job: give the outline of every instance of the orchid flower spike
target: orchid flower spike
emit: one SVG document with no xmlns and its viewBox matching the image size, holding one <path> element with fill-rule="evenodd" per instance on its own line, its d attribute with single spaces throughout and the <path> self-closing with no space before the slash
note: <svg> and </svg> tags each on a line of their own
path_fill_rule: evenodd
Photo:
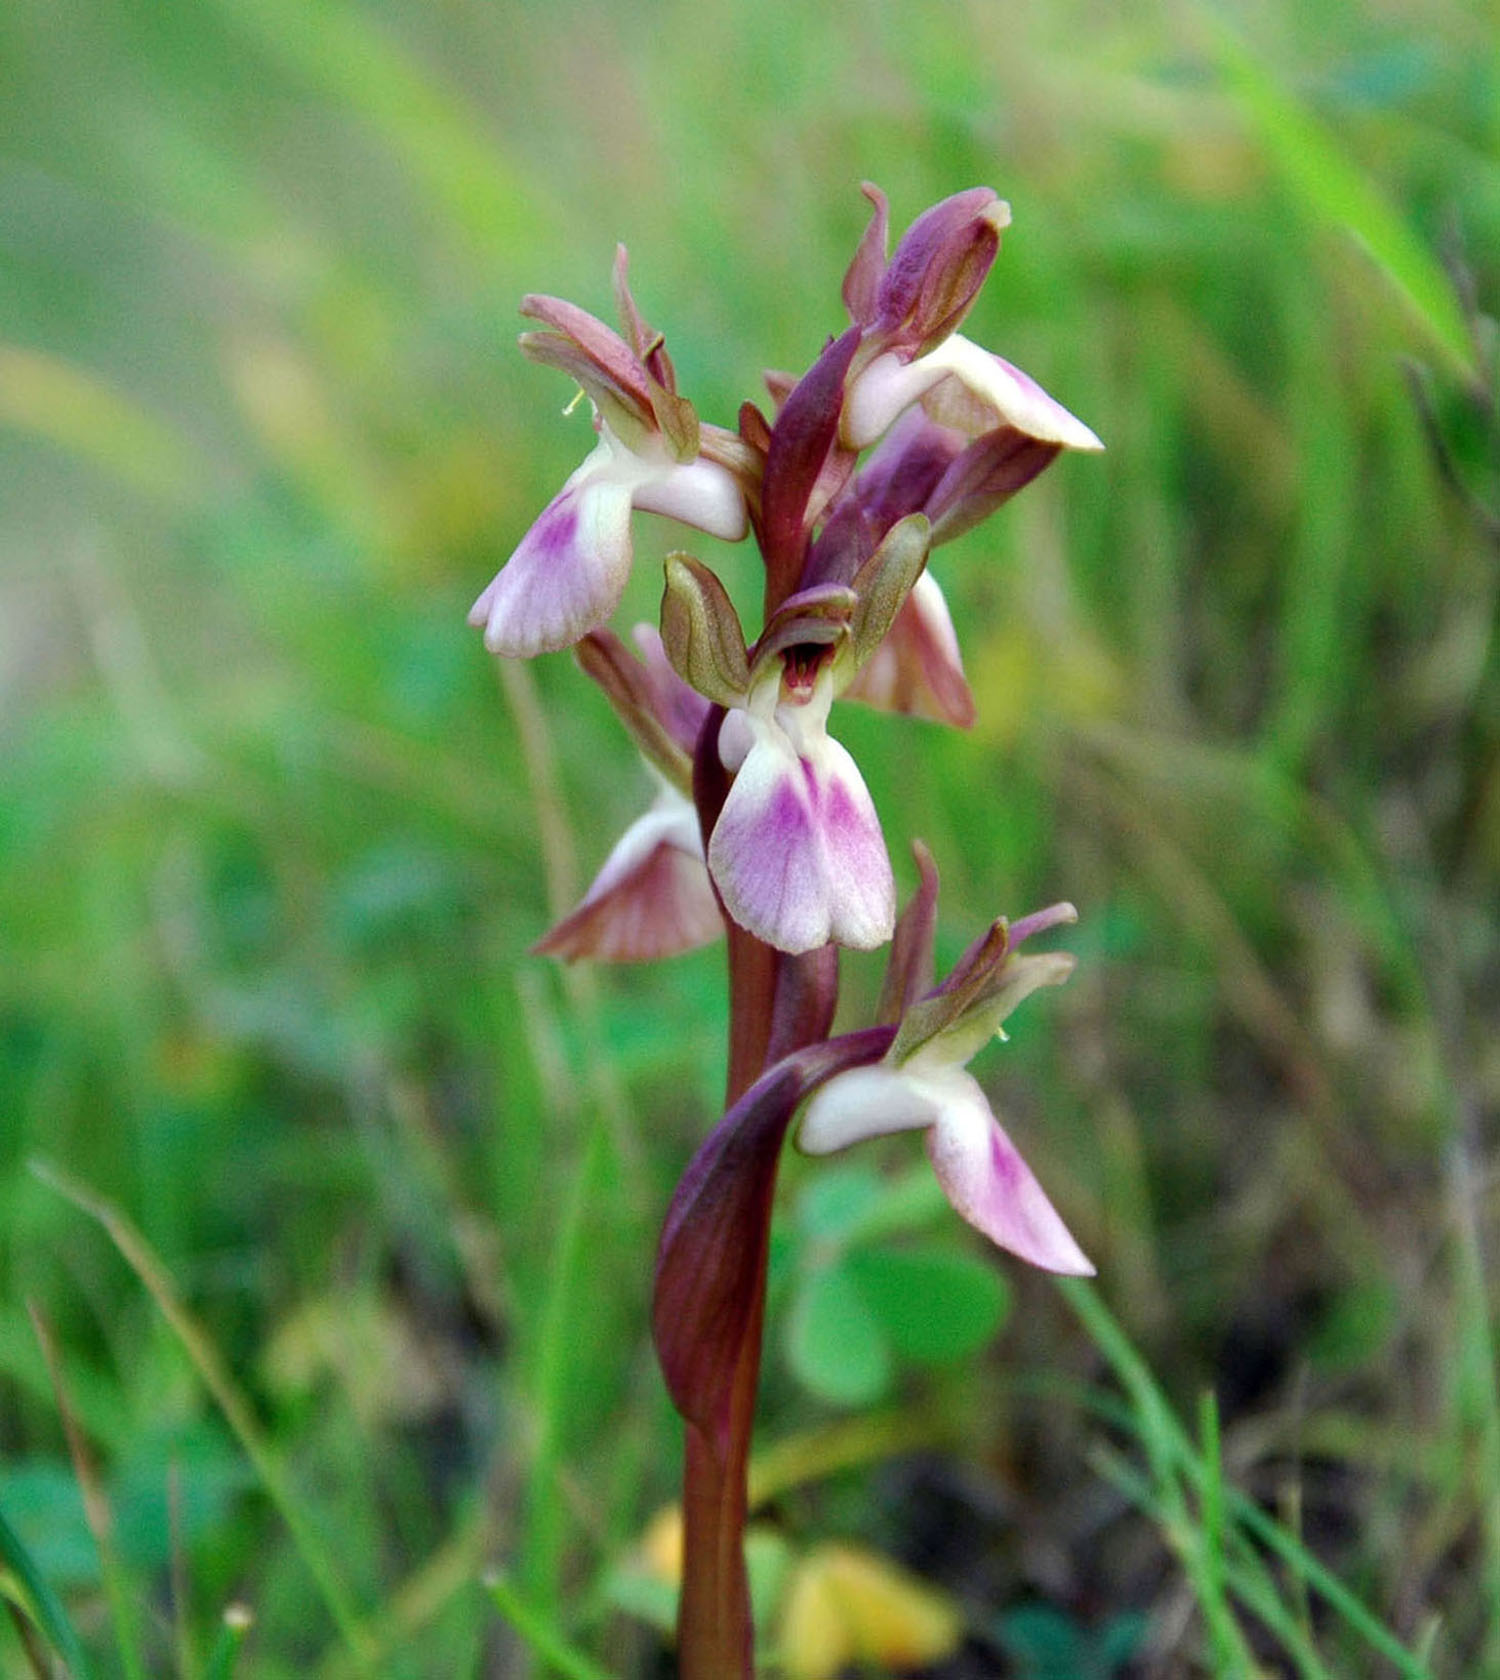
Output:
<svg viewBox="0 0 1500 1680">
<path fill-rule="evenodd" d="M 623 247 L 615 274 L 621 309 L 635 349 L 588 313 L 557 298 L 528 296 L 521 311 L 552 330 L 524 333 L 519 342 L 527 356 L 569 373 L 590 398 L 597 441 L 593 450 L 540 515 L 511 557 L 474 603 L 468 622 L 484 629 L 485 646 L 494 653 L 521 658 L 566 647 L 606 621 L 620 602 L 632 565 L 631 510 L 657 512 L 726 540 L 737 541 L 747 532 L 743 446 L 729 433 L 700 424 L 690 404 L 676 393 L 670 361 L 639 317 L 624 280 Z"/>
<path fill-rule="evenodd" d="M 1060 984 L 1072 970 L 1072 958 L 1059 954 L 1016 957 L 1013 949 L 1030 933 L 1077 918 L 1070 905 L 1057 905 L 1009 928 L 1000 921 L 975 945 L 941 987 L 906 1008 L 895 1040 L 881 1062 L 844 1071 L 817 1090 L 805 1109 L 796 1143 L 808 1154 L 830 1154 L 862 1140 L 905 1130 L 925 1130 L 927 1152 L 945 1195 L 960 1216 L 1000 1246 L 1044 1270 L 1090 1276 L 1094 1270 L 997 1119 L 981 1087 L 964 1066 L 1024 997 L 1040 986 Z"/>
</svg>

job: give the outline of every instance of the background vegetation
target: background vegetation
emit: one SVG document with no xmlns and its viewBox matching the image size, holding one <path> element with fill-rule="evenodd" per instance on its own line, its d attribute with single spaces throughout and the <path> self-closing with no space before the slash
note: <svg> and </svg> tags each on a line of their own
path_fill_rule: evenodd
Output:
<svg viewBox="0 0 1500 1680">
<path fill-rule="evenodd" d="M 525 953 L 640 805 L 645 787 L 614 721 L 565 656 L 497 674 L 463 613 L 584 445 L 557 378 L 513 351 L 516 299 L 546 289 L 604 313 L 615 239 L 699 409 L 726 422 L 766 366 L 805 366 L 831 329 L 870 177 L 891 193 L 897 225 L 959 186 L 994 184 L 1016 216 L 969 332 L 1030 370 L 1107 439 L 939 557 L 981 706 L 968 737 L 848 710 L 839 730 L 867 772 L 904 882 L 912 833 L 937 853 L 949 952 L 990 916 L 1067 895 L 1081 907 L 1074 982 L 1029 1006 L 979 1071 L 1101 1273 L 1091 1292 L 992 1263 L 912 1188 L 910 1138 L 836 1166 L 789 1163 L 760 1439 L 780 1562 L 825 1538 L 883 1551 L 959 1598 L 970 1637 L 944 1674 L 1500 1673 L 1500 1423 L 1492 1342 L 1500 999 L 1500 668 L 1493 639 L 1497 544 L 1466 494 L 1495 495 L 1494 372 L 1438 259 L 1464 250 L 1481 307 L 1500 296 L 1500 64 L 1494 8 L 1458 0 L 1257 6 L 1229 36 L 1194 6 L 890 4 L 324 0 L 6 0 L 0 18 L 0 1547 L 29 1638 L 103 1674 L 227 1673 L 226 1605 L 253 1612 L 241 1673 L 422 1675 L 667 1672 L 632 1547 L 677 1483 L 677 1438 L 645 1338 L 652 1251 L 670 1185 L 719 1105 L 720 954 L 637 971 L 562 974 Z M 636 600 L 649 604 L 666 531 L 642 528 Z M 59 1385 L 88 1465 L 89 1510 L 65 1438 Z M 29 1673 L 22 1632 L 4 1632 L 0 1662 Z M 941 1308 L 958 1364 L 921 1334 Z M 850 962 L 852 1004 L 879 979 Z"/>
</svg>

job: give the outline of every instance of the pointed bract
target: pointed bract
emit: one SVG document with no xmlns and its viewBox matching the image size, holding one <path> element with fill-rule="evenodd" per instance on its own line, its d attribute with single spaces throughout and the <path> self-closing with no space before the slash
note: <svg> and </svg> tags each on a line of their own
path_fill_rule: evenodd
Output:
<svg viewBox="0 0 1500 1680">
<path fill-rule="evenodd" d="M 653 1335 L 669 1393 L 682 1416 L 716 1439 L 726 1423 L 738 1356 L 755 1302 L 779 1154 L 787 1128 L 799 1104 L 820 1082 L 882 1055 L 892 1039 L 889 1028 L 872 1028 L 808 1046 L 778 1061 L 733 1106 L 700 1146 L 678 1184 L 665 1222 L 658 1251 L 653 1309 Z"/>
<path fill-rule="evenodd" d="M 865 181 L 860 189 L 872 206 L 872 215 L 844 279 L 841 295 L 853 322 L 867 327 L 875 324 L 881 282 L 886 272 L 889 216 L 886 195 L 871 183 Z"/>
<path fill-rule="evenodd" d="M 601 687 L 614 711 L 651 767 L 685 796 L 691 792 L 692 756 L 709 704 L 680 680 L 667 661 L 655 626 L 641 624 L 633 632 L 644 660 L 633 659 L 619 638 L 608 628 L 591 631 L 579 641 L 574 654 L 583 670 Z"/>
<path fill-rule="evenodd" d="M 1040 474 L 1058 456 L 1061 446 L 1054 442 L 1039 440 L 1007 425 L 981 435 L 955 457 L 933 490 L 925 508 L 933 522 L 933 544 L 950 541 L 983 521 Z"/>
<path fill-rule="evenodd" d="M 919 886 L 902 913 L 894 932 L 876 1018 L 880 1023 L 896 1024 L 905 1010 L 933 985 L 937 902 L 939 882 L 936 866 L 928 847 L 920 840 L 912 841 L 912 850 L 919 874 Z"/>
</svg>

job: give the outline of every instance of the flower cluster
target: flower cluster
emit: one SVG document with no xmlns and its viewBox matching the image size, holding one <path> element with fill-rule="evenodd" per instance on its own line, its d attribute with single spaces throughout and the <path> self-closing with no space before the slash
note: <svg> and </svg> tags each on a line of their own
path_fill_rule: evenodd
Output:
<svg viewBox="0 0 1500 1680">
<path fill-rule="evenodd" d="M 842 288 L 852 322 L 800 380 L 768 375 L 776 418 L 745 404 L 737 434 L 703 423 L 679 391 L 661 335 L 646 326 L 628 287 L 623 249 L 616 262 L 615 290 L 625 336 L 558 298 L 527 297 L 521 309 L 548 329 L 522 335 L 525 354 L 566 371 L 590 398 L 597 443 L 475 603 L 470 616 L 491 652 L 522 657 L 577 644 L 666 786 L 660 802 L 614 851 L 577 916 L 542 943 L 561 956 L 660 957 L 715 936 L 721 925 L 706 909 L 715 893 L 728 917 L 769 945 L 794 954 L 828 943 L 875 948 L 891 937 L 895 888 L 881 829 L 858 768 L 826 728 L 838 695 L 965 726 L 974 713 L 947 604 L 926 565 L 931 548 L 971 528 L 1041 472 L 1063 448 L 1099 449 L 1095 435 L 1019 370 L 956 332 L 994 258 L 1009 209 L 986 188 L 958 194 L 919 217 L 888 262 L 886 200 L 867 186 L 875 212 Z M 646 668 L 633 673 L 605 625 L 621 599 L 632 564 L 631 509 L 647 509 L 732 542 L 754 530 L 766 565 L 766 624 L 750 645 L 719 578 L 686 554 L 669 557 L 660 647 L 638 634 Z M 698 732 L 712 714 L 719 757 L 734 781 L 705 844 L 709 887 L 689 863 L 697 849 L 686 804 Z"/>
<path fill-rule="evenodd" d="M 625 961 L 668 956 L 730 933 L 730 1108 L 691 1163 L 672 1205 L 659 1253 L 655 1333 L 669 1387 L 690 1428 L 687 1522 L 716 1561 L 684 1575 L 683 1673 L 738 1672 L 743 1590 L 721 1570 L 748 1443 L 771 1193 L 780 1143 L 800 1113 L 799 1147 L 816 1155 L 901 1129 L 923 1130 L 934 1169 L 953 1208 L 996 1243 L 1042 1268 L 1075 1273 L 1092 1270 L 963 1066 L 1028 992 L 1067 977 L 1068 957 L 1018 954 L 1024 938 L 1073 918 L 1064 904 L 1017 923 L 995 922 L 939 986 L 931 978 L 938 879 L 919 846 L 920 887 L 898 923 L 893 873 L 877 810 L 854 759 L 828 730 L 839 697 L 966 728 L 975 714 L 952 621 L 929 561 L 933 549 L 983 521 L 1066 450 L 1099 450 L 1096 435 L 1021 371 L 958 332 L 997 254 L 1010 211 L 987 187 L 956 194 L 920 215 L 890 254 L 886 198 L 867 185 L 873 215 L 842 283 L 848 322 L 800 377 L 768 373 L 769 405 L 744 404 L 733 431 L 704 422 L 680 390 L 662 337 L 640 315 L 620 249 L 613 274 L 620 333 L 559 298 L 527 297 L 523 352 L 568 374 L 588 397 L 596 443 L 476 602 L 470 616 L 492 653 L 524 657 L 573 645 L 659 783 L 658 798 L 615 846 L 582 902 L 537 947 L 558 957 Z M 732 543 L 753 534 L 764 569 L 759 633 L 748 636 L 723 581 L 689 552 L 668 554 L 659 626 L 636 626 L 634 654 L 608 626 L 631 574 L 633 510 L 647 510 Z M 878 1024 L 831 1038 L 839 947 L 871 949 L 892 943 Z"/>
</svg>

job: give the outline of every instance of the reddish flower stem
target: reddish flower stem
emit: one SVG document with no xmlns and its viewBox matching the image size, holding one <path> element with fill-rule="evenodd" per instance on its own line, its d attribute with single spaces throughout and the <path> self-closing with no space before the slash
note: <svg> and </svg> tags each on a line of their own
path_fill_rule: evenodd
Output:
<svg viewBox="0 0 1500 1680">
<path fill-rule="evenodd" d="M 751 1680 L 754 1671 L 753 1624 L 742 1543 L 748 1507 L 748 1472 L 762 1344 L 771 1205 L 767 1196 L 763 1220 L 744 1239 L 755 1248 L 753 1304 L 738 1353 L 726 1414 L 713 1431 L 687 1424 L 683 1492 L 683 1566 L 678 1622 L 680 1680 Z M 837 996 L 837 950 L 831 946 L 797 957 L 778 952 L 727 918 L 730 1014 L 726 1109 L 738 1101 L 772 1061 L 828 1036 Z M 706 843 L 723 803 L 728 782 L 716 749 L 722 711 L 716 708 L 705 724 L 695 757 L 694 792 Z"/>
<path fill-rule="evenodd" d="M 684 1470 L 683 1572 L 678 1625 L 680 1680 L 749 1680 L 754 1671 L 752 1614 L 743 1548 L 748 1496 L 748 1468 L 761 1349 L 766 1273 L 764 1253 L 758 1266 L 756 1303 L 740 1354 L 724 1439 L 716 1440 L 692 1424 L 687 1425 Z"/>
<path fill-rule="evenodd" d="M 758 1244 L 754 1305 L 739 1352 L 729 1406 L 721 1431 L 713 1435 L 689 1423 L 686 1434 L 683 1495 L 683 1565 L 678 1624 L 680 1680 L 749 1680 L 754 1671 L 753 1626 L 743 1546 L 748 1497 L 747 1478 L 761 1350 L 769 1231 L 769 1205 L 765 1226 L 750 1239 Z M 729 927 L 730 1012 L 729 1061 L 726 1107 L 733 1105 L 764 1068 L 770 1046 L 779 954 L 730 922 Z"/>
</svg>

